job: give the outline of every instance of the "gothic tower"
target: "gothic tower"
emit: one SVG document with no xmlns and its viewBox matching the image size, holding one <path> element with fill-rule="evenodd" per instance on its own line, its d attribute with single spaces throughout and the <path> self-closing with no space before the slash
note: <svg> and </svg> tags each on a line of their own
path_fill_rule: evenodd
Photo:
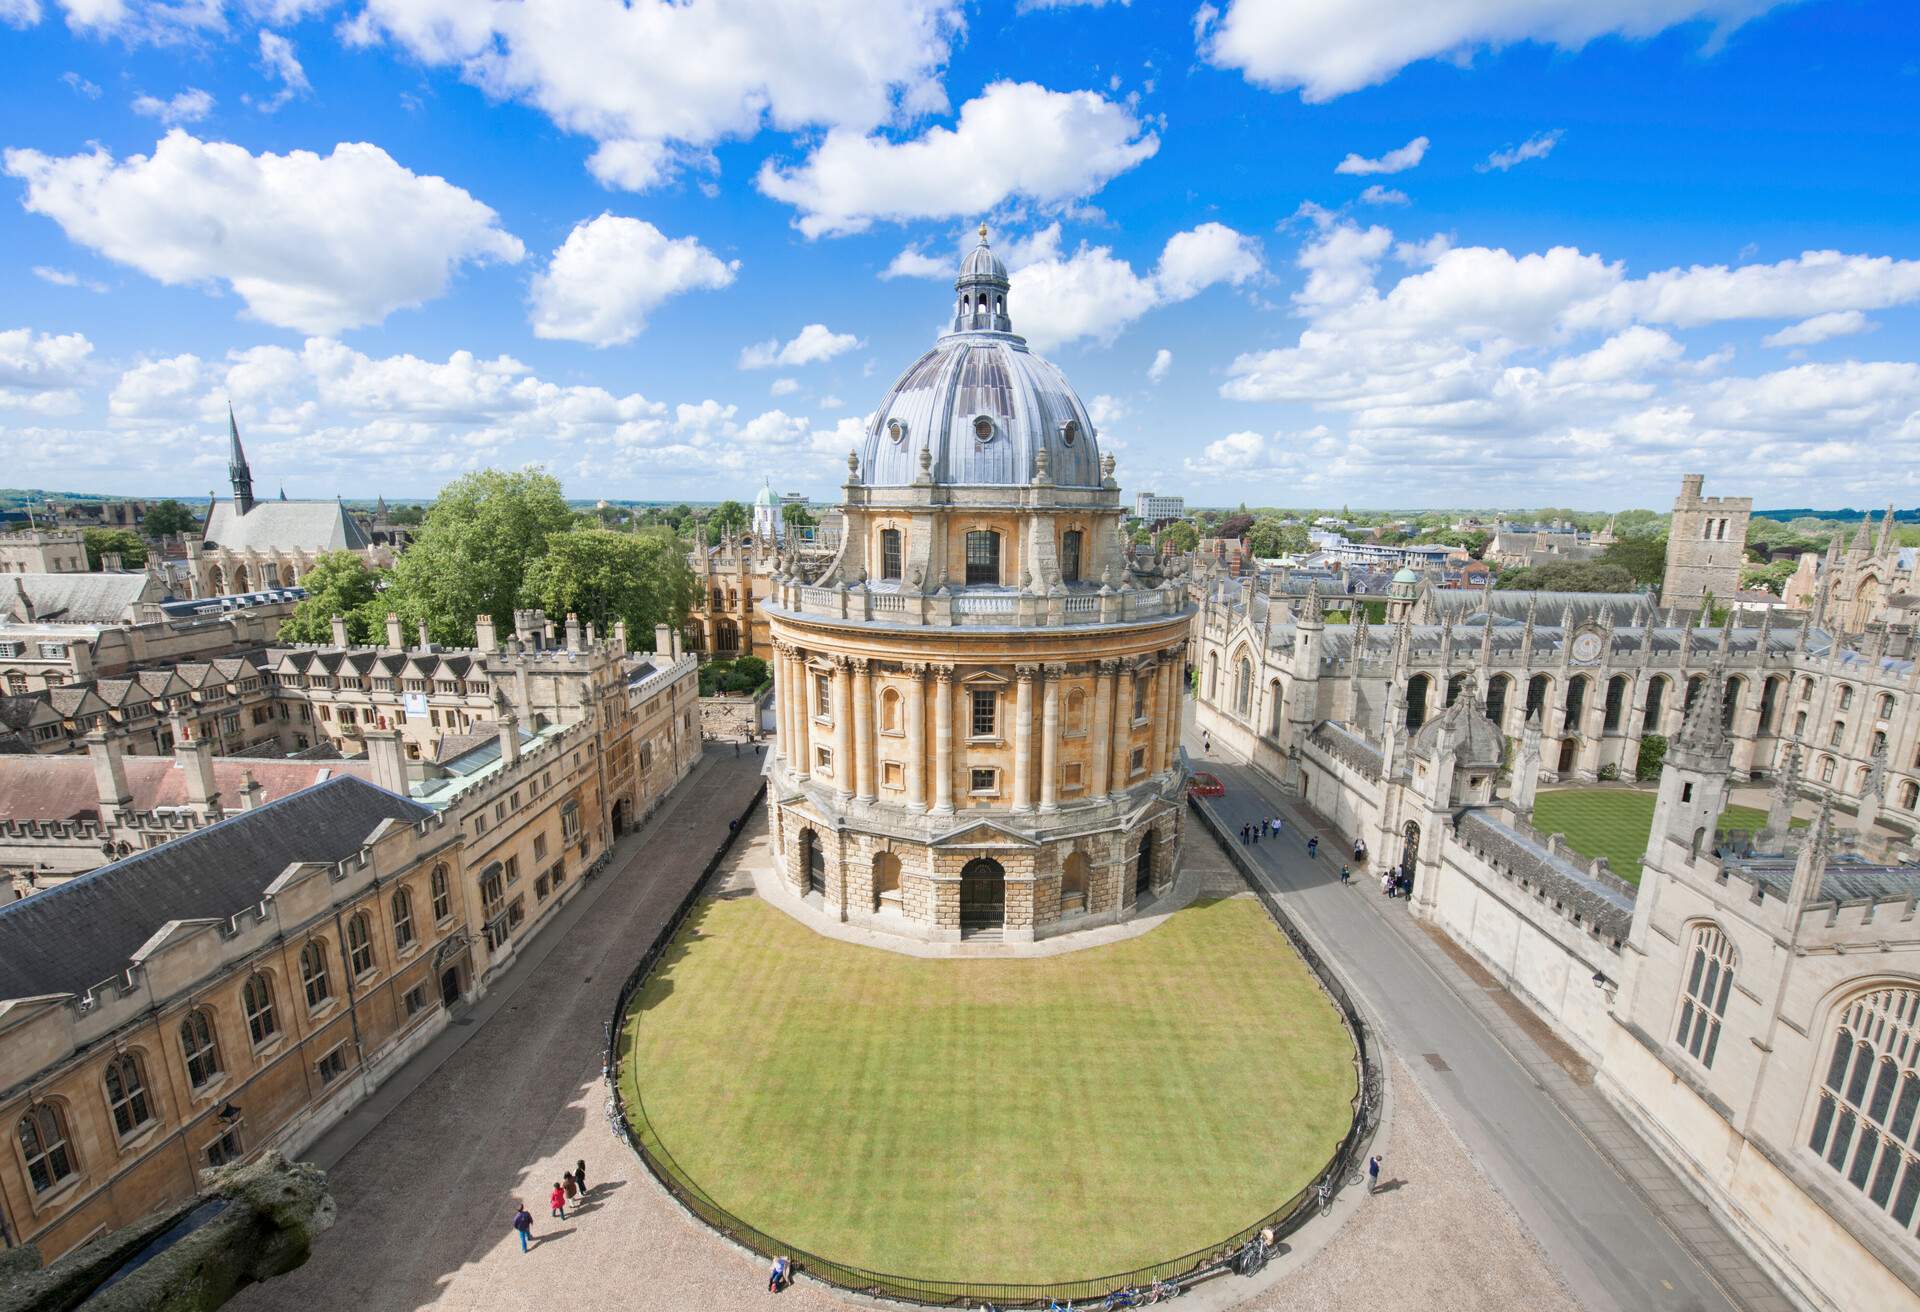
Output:
<svg viewBox="0 0 1920 1312">
<path fill-rule="evenodd" d="M 230 428 L 230 451 L 229 470 L 236 512 L 243 516 L 250 512 L 255 503 L 250 469 L 237 430 L 237 424 L 230 404 L 229 408 Z"/>
</svg>

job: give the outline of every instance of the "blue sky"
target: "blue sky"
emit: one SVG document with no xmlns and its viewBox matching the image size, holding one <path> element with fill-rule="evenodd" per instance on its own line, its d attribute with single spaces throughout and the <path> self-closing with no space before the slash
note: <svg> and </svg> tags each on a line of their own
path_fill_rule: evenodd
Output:
<svg viewBox="0 0 1920 1312">
<path fill-rule="evenodd" d="M 225 401 L 233 399 L 261 486 L 299 496 L 425 495 L 467 467 L 543 463 L 576 495 L 715 499 L 774 482 L 830 497 L 865 416 L 945 319 L 951 268 L 982 218 L 1014 270 L 1013 321 L 1083 392 L 1127 487 L 1183 492 L 1202 504 L 1663 506 L 1687 469 L 1767 505 L 1920 503 L 1920 16 L 1898 0 L 1644 0 L 1606 7 L 1566 0 L 1241 0 L 1197 9 L 1153 4 L 959 5 L 947 0 L 526 0 L 173 0 L 0 0 L 0 483 L 160 495 L 223 487 Z"/>
</svg>

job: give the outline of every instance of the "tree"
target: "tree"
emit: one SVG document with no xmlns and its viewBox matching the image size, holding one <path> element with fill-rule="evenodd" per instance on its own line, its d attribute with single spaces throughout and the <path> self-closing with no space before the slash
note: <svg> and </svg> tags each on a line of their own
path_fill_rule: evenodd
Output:
<svg viewBox="0 0 1920 1312">
<path fill-rule="evenodd" d="M 1264 517 L 1256 520 L 1244 539 L 1247 548 L 1255 557 L 1270 558 L 1288 554 L 1306 553 L 1310 545 L 1306 530 L 1300 525 L 1286 524 L 1274 517 Z"/>
<path fill-rule="evenodd" d="M 410 504 L 389 508 L 389 522 L 401 526 L 417 526 L 424 522 L 427 509 L 417 504 Z"/>
<path fill-rule="evenodd" d="M 142 523 L 142 531 L 149 538 L 155 539 L 179 533 L 189 534 L 198 533 L 199 521 L 190 509 L 176 499 L 165 499 L 148 508 Z"/>
<path fill-rule="evenodd" d="M 804 504 L 797 502 L 788 502 L 781 507 L 781 519 L 786 528 L 791 532 L 814 528 L 819 522 Z"/>
<path fill-rule="evenodd" d="M 698 588 L 682 547 L 669 530 L 651 529 L 636 533 L 590 528 L 552 534 L 546 539 L 544 553 L 528 565 L 523 586 L 523 601 L 543 608 L 552 618 L 572 614 L 595 625 L 600 634 L 610 633 L 616 621 L 626 621 L 630 641 L 637 643 L 662 622 L 676 628 L 683 625 Z"/>
<path fill-rule="evenodd" d="M 102 569 L 102 554 L 120 553 L 122 569 L 138 569 L 144 566 L 147 553 L 146 545 L 139 536 L 129 530 L 101 528 L 83 529 L 83 539 L 88 559 L 89 569 L 96 571 Z"/>
<path fill-rule="evenodd" d="M 1644 781 L 1657 777 L 1660 773 L 1668 745 L 1667 738 L 1658 734 L 1645 734 L 1641 740 L 1636 765 L 1635 778 Z"/>
<path fill-rule="evenodd" d="M 300 582 L 309 594 L 280 625 L 279 640 L 292 643 L 332 643 L 331 621 L 334 614 L 346 617 L 350 642 L 358 644 L 376 642 L 384 631 L 385 616 L 389 608 L 383 604 L 378 591 L 379 577 L 358 553 L 343 550 L 323 554 L 305 574 Z"/>
<path fill-rule="evenodd" d="M 1162 531 L 1162 541 L 1173 545 L 1178 551 L 1189 552 L 1195 550 L 1198 543 L 1198 532 L 1192 524 L 1182 521 L 1171 524 Z"/>
<path fill-rule="evenodd" d="M 1786 581 L 1794 574 L 1797 562 L 1789 558 L 1762 565 L 1746 565 L 1740 573 L 1740 586 L 1744 589 L 1764 590 L 1781 596 Z"/>
<path fill-rule="evenodd" d="M 510 631 L 513 610 L 521 601 L 527 568 L 546 552 L 549 535 L 569 530 L 573 518 L 557 480 L 537 468 L 511 472 L 489 469 L 467 474 L 446 486 L 429 510 L 414 542 L 395 562 L 388 600 L 411 630 L 424 620 L 434 641 L 464 646 L 473 640 L 475 616 L 485 614 Z"/>
<path fill-rule="evenodd" d="M 1624 570 L 1635 582 L 1657 586 L 1664 581 L 1667 543 L 1666 535 L 1637 533 L 1619 538 L 1602 552 L 1597 563 Z"/>
<path fill-rule="evenodd" d="M 1636 580 L 1624 568 L 1599 561 L 1589 562 L 1554 562 L 1538 566 L 1514 570 L 1502 575 L 1494 586 L 1498 590 L 1631 593 L 1637 588 Z"/>
<path fill-rule="evenodd" d="M 1254 516 L 1244 513 L 1236 513 L 1222 520 L 1210 536 L 1226 539 L 1242 539 L 1254 523 Z"/>
<path fill-rule="evenodd" d="M 718 544 L 722 537 L 728 533 L 738 534 L 744 531 L 750 522 L 750 515 L 746 506 L 737 500 L 728 499 L 722 502 L 707 517 L 706 524 L 708 545 Z"/>
</svg>

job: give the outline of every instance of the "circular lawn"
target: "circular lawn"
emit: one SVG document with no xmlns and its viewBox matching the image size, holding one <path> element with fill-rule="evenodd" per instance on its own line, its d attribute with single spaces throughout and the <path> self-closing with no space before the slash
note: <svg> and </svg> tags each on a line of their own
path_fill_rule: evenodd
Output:
<svg viewBox="0 0 1920 1312">
<path fill-rule="evenodd" d="M 825 939 L 752 896 L 713 898 L 699 905 L 625 1014 L 618 1072 L 630 1122 L 662 1169 L 780 1244 L 861 1269 L 919 1280 L 1048 1284 L 1129 1271 L 1211 1246 L 1259 1220 L 1304 1187 L 1327 1162 L 1349 1127 L 1355 1083 L 1353 1047 L 1337 1010 L 1252 896 L 1195 903 L 1139 938 L 1044 959 L 925 960 Z"/>
</svg>

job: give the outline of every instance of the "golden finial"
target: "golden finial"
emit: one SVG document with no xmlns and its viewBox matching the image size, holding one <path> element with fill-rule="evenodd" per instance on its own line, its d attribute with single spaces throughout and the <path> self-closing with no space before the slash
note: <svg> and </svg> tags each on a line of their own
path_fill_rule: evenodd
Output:
<svg viewBox="0 0 1920 1312">
<path fill-rule="evenodd" d="M 983 245 L 987 244 L 988 230 L 987 224 L 983 221 L 980 225 L 978 231 L 981 244 Z"/>
</svg>

